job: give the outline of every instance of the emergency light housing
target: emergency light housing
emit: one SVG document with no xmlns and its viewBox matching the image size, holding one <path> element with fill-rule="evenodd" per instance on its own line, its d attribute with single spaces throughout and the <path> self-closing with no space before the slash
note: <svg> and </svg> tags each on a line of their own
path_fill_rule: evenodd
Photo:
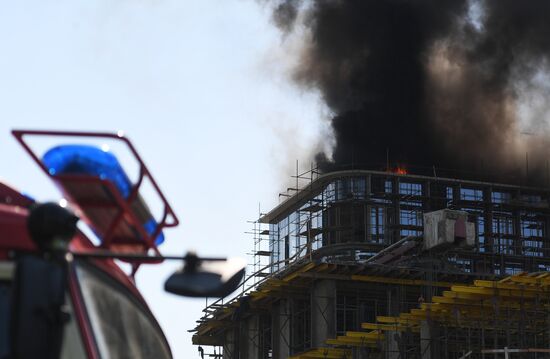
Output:
<svg viewBox="0 0 550 359">
<path fill-rule="evenodd" d="M 121 253 L 147 253 L 152 250 L 159 254 L 157 247 L 164 241 L 163 228 L 177 226 L 179 221 L 146 165 L 129 140 L 121 134 L 56 131 L 36 131 L 14 130 L 13 134 L 20 143 L 44 172 L 59 188 L 69 203 L 100 239 L 100 248 Z M 127 148 L 139 167 L 139 175 L 136 181 L 132 182 L 114 153 L 102 147 L 85 144 L 70 144 L 55 146 L 40 156 L 31 148 L 25 139 L 31 136 L 69 137 L 73 141 L 80 138 L 85 139 L 110 140 L 122 142 Z M 147 178 L 161 201 L 162 214 L 159 220 L 155 219 L 140 193 L 140 188 Z"/>
<path fill-rule="evenodd" d="M 126 201 L 130 197 L 133 185 L 115 155 L 108 150 L 105 150 L 98 147 L 87 145 L 63 145 L 54 147 L 46 152 L 43 156 L 42 161 L 48 169 L 51 176 L 68 175 L 76 175 L 98 177 L 102 180 L 106 180 L 111 182 Z M 139 195 L 134 206 L 133 206 L 141 221 L 143 226 L 150 236 L 154 233 L 158 225 L 154 219 L 147 205 Z M 93 220 L 91 227 L 100 239 L 105 233 L 105 228 L 98 228 L 97 222 Z M 155 244 L 160 246 L 164 241 L 164 236 L 161 231 L 155 239 Z M 73 190 L 72 196 L 77 198 L 81 195 Z M 89 210 L 85 215 L 94 216 L 94 212 Z M 105 195 L 109 195 L 108 191 Z"/>
</svg>

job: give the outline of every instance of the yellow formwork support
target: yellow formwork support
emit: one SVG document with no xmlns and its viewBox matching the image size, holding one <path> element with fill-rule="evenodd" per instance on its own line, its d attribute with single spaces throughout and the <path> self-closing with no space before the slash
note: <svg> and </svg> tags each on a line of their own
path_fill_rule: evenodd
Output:
<svg viewBox="0 0 550 359">
<path fill-rule="evenodd" d="M 335 339 L 329 339 L 325 341 L 328 345 L 347 346 L 374 347 L 377 347 L 379 342 L 385 338 L 384 334 L 379 330 L 373 330 L 368 332 L 348 331 L 345 336 L 339 336 Z"/>
<path fill-rule="evenodd" d="M 543 287 L 535 285 L 531 285 L 530 283 L 525 283 L 509 281 L 507 282 L 498 282 L 486 280 L 477 280 L 473 282 L 476 287 L 480 287 L 498 289 L 503 289 L 524 291 L 545 292 L 545 293 L 550 292 L 550 287 Z"/>
<path fill-rule="evenodd" d="M 321 272 L 329 268 L 329 264 L 325 263 L 323 263 L 319 265 L 314 268 L 313 267 L 313 271 L 317 272 Z"/>
<path fill-rule="evenodd" d="M 334 359 L 351 358 L 351 350 L 345 349 L 331 348 L 327 347 L 325 348 L 316 348 L 290 357 L 287 359 L 302 359 L 321 358 Z"/>
<path fill-rule="evenodd" d="M 417 328 L 423 320 L 431 319 L 453 326 L 468 326 L 476 323 L 494 325 L 500 323 L 508 323 L 523 319 L 525 310 L 546 311 L 550 310 L 550 275 L 546 273 L 533 275 L 522 273 L 499 281 L 477 280 L 471 285 L 452 285 L 448 291 L 444 291 L 442 296 L 434 296 L 431 303 L 422 303 L 419 307 L 395 317 L 378 316 L 376 324 L 366 324 L 362 327 L 366 329 L 392 330 L 405 331 L 412 327 Z"/>
<path fill-rule="evenodd" d="M 550 276 L 546 273 L 536 276 L 516 276 L 505 278 L 509 280 L 506 282 L 511 282 L 525 284 L 543 286 L 550 286 Z"/>
<path fill-rule="evenodd" d="M 537 294 L 536 292 L 519 289 L 519 290 L 488 288 L 484 287 L 455 285 L 451 287 L 451 291 L 459 293 L 464 293 L 475 294 L 483 296 L 515 297 L 522 298 L 526 297 L 530 298 L 534 298 Z"/>
<path fill-rule="evenodd" d="M 316 267 L 316 264 L 312 262 L 310 262 L 303 267 L 299 269 L 288 275 L 282 279 L 284 282 L 288 282 L 299 276 L 299 274 L 306 272 L 315 267 Z"/>
<path fill-rule="evenodd" d="M 457 283 L 445 282 L 436 282 L 423 280 L 419 280 L 398 278 L 394 278 L 378 276 L 358 275 L 351 275 L 352 280 L 367 282 L 371 282 L 391 284 L 402 285 L 410 285 L 415 286 L 430 285 L 434 287 L 439 287 L 450 288 Z"/>
<path fill-rule="evenodd" d="M 374 331 L 367 332 L 347 331 L 345 336 L 347 337 L 356 338 L 378 339 L 380 337 L 381 333 L 381 332 L 377 330 L 372 330 Z"/>
<path fill-rule="evenodd" d="M 374 348 L 378 347 L 378 345 L 376 341 L 363 340 L 357 340 L 352 338 L 344 337 L 339 337 L 336 339 L 328 339 L 325 341 L 328 345 L 345 346 L 367 347 Z"/>
<path fill-rule="evenodd" d="M 471 293 L 461 292 L 451 291 L 444 291 L 443 293 L 443 297 L 449 298 L 462 299 L 470 301 L 480 301 L 485 300 L 488 298 L 486 295 Z"/>
<path fill-rule="evenodd" d="M 420 328 L 416 326 L 411 323 L 412 324 L 387 324 L 367 323 L 362 323 L 361 325 L 362 329 L 378 330 L 383 331 L 406 331 L 419 332 Z"/>
</svg>

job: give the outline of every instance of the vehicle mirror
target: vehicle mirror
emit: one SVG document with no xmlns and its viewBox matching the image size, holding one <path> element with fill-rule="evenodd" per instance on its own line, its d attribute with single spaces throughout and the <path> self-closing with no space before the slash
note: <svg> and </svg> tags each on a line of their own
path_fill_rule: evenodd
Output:
<svg viewBox="0 0 550 359">
<path fill-rule="evenodd" d="M 224 297 L 236 290 L 244 276 L 245 272 L 245 264 L 243 260 L 239 259 L 231 259 L 220 261 L 212 261 L 204 260 L 192 255 L 188 254 L 185 267 L 181 270 L 175 272 L 165 281 L 165 291 L 182 296 L 195 297 Z"/>
</svg>

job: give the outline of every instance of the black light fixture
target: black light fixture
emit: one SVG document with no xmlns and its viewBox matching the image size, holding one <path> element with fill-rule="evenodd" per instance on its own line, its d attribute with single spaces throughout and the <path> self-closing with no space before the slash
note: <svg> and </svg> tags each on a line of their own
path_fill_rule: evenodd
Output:
<svg viewBox="0 0 550 359">
<path fill-rule="evenodd" d="M 166 280 L 164 288 L 168 292 L 182 296 L 197 297 L 224 297 L 236 290 L 244 276 L 245 272 L 245 263 L 239 259 L 202 259 L 193 253 L 189 253 L 184 258 L 185 264 L 182 269 L 175 272 Z"/>
<path fill-rule="evenodd" d="M 31 207 L 27 223 L 29 233 L 32 239 L 37 245 L 40 250 L 45 251 L 66 251 L 69 243 L 76 233 L 77 225 L 79 218 L 67 209 L 62 207 L 58 204 L 49 202 L 45 203 L 37 204 Z"/>
</svg>

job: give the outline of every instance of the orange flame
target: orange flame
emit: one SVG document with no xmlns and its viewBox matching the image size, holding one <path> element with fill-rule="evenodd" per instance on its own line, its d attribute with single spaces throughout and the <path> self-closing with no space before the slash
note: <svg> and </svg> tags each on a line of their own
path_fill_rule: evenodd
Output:
<svg viewBox="0 0 550 359">
<path fill-rule="evenodd" d="M 398 166 L 398 167 L 394 169 L 394 173 L 403 175 L 408 173 L 406 169 L 406 168 Z"/>
</svg>

